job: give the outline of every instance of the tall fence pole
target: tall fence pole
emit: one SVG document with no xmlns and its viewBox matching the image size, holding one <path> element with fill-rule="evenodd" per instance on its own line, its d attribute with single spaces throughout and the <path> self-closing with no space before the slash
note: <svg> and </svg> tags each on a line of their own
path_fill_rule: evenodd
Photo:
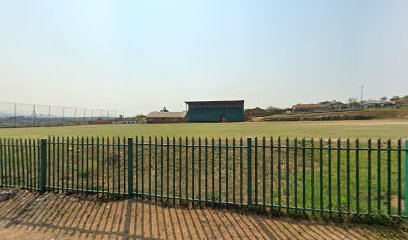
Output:
<svg viewBox="0 0 408 240">
<path fill-rule="evenodd" d="M 131 198 L 133 194 L 133 138 L 128 138 L 128 197 Z"/>
<path fill-rule="evenodd" d="M 408 140 L 406 140 L 405 143 L 405 215 L 408 216 L 408 209 L 407 205 L 408 193 L 408 161 Z"/>
<path fill-rule="evenodd" d="M 251 208 L 252 206 L 252 138 L 248 137 L 247 140 L 247 158 L 248 168 L 247 166 L 248 172 L 247 171 L 248 176 L 248 183 L 247 187 L 248 195 L 248 208 Z"/>
<path fill-rule="evenodd" d="M 41 155 L 40 153 L 39 173 L 40 171 L 39 178 L 39 191 L 41 194 L 45 193 L 46 182 L 47 158 L 47 139 L 41 139 L 40 150 Z"/>
</svg>

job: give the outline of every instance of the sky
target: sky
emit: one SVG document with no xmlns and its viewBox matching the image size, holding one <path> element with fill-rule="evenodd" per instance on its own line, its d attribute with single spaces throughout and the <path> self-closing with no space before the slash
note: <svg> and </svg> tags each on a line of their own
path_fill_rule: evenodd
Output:
<svg viewBox="0 0 408 240">
<path fill-rule="evenodd" d="M 126 115 L 143 114 L 160 109 L 164 106 L 171 111 L 185 111 L 185 100 L 218 100 L 245 99 L 245 108 L 260 107 L 289 107 L 294 104 L 334 100 L 346 101 L 350 97 L 360 98 L 360 87 L 364 86 L 364 99 L 375 99 L 383 96 L 408 95 L 408 0 L 344 0 L 280 1 L 264 0 L 242 1 L 238 0 L 134 1 L 74 0 L 70 1 L 32 0 L 0 0 L 0 102 L 16 102 L 124 110 Z"/>
</svg>

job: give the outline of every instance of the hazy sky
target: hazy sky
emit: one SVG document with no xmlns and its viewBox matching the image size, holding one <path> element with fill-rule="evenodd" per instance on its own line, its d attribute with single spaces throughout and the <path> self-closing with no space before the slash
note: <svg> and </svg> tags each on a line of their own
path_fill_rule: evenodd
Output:
<svg viewBox="0 0 408 240">
<path fill-rule="evenodd" d="M 245 99 L 245 107 L 289 106 L 293 104 L 335 99 L 344 101 L 350 97 L 359 97 L 361 84 L 365 86 L 365 98 L 408 94 L 408 0 L 382 0 L 244 1 L 203 1 L 98 1 L 40 1 L 0 0 L 0 101 L 22 102 L 97 108 L 124 109 L 128 114 L 147 113 L 165 106 L 173 112 L 185 109 L 184 100 Z"/>
</svg>

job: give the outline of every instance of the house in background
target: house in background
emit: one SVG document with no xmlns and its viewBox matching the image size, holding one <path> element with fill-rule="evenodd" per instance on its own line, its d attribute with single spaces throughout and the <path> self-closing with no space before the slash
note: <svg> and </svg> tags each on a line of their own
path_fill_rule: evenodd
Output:
<svg viewBox="0 0 408 240">
<path fill-rule="evenodd" d="M 323 105 L 324 110 L 329 111 L 343 110 L 348 108 L 348 105 L 341 102 L 334 101 Z"/>
<path fill-rule="evenodd" d="M 186 112 L 159 112 L 155 111 L 150 113 L 146 116 L 147 123 L 151 124 L 154 123 L 181 123 L 183 122 L 186 115 Z"/>
<path fill-rule="evenodd" d="M 320 112 L 324 110 L 322 104 L 297 104 L 292 106 L 292 112 L 295 113 L 305 113 Z"/>
<path fill-rule="evenodd" d="M 371 108 L 382 108 L 391 107 L 395 107 L 396 104 L 395 103 L 391 101 L 375 100 L 368 100 L 363 103 L 363 107 L 364 109 Z"/>
<path fill-rule="evenodd" d="M 230 100 L 226 101 L 186 101 L 188 108 L 187 116 L 188 122 L 240 122 L 244 121 L 244 100 Z"/>
</svg>

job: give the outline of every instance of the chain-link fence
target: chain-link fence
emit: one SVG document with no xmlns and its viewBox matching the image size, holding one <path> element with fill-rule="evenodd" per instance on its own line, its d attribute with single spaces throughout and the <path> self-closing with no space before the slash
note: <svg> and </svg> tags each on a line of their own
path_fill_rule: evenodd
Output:
<svg viewBox="0 0 408 240">
<path fill-rule="evenodd" d="M 125 111 L 121 110 L 91 109 L 89 108 L 67 107 L 44 105 L 17 103 L 0 102 L 0 127 L 22 127 L 45 126 L 62 126 L 71 125 L 94 124 L 110 124 L 114 119 L 123 117 Z"/>
</svg>

